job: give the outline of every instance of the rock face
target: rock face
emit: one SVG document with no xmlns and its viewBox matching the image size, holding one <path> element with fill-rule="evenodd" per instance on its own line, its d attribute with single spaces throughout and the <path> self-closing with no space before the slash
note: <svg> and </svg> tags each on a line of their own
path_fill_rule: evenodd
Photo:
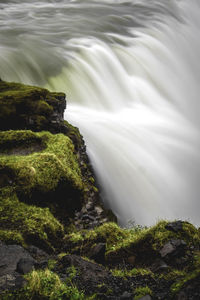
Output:
<svg viewBox="0 0 200 300">
<path fill-rule="evenodd" d="M 63 116 L 66 105 L 65 95 L 61 93 L 50 93 L 47 89 L 0 81 L 0 196 L 1 206 L 0 217 L 5 219 L 0 228 L 0 239 L 10 243 L 31 244 L 38 246 L 50 252 L 60 245 L 60 239 L 63 235 L 63 225 L 68 226 L 76 215 L 75 225 L 82 228 L 93 227 L 103 221 L 107 220 L 106 213 L 102 208 L 92 169 L 87 156 L 84 142 L 77 128 L 63 120 Z M 81 219 L 83 210 L 90 204 L 89 218 Z M 97 206 L 101 212 L 94 210 Z"/>
</svg>

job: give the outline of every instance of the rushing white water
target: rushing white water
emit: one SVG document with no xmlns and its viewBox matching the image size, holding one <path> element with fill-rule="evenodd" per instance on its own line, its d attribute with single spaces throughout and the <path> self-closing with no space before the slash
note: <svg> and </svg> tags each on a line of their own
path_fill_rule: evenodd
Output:
<svg viewBox="0 0 200 300">
<path fill-rule="evenodd" d="M 87 145 L 87 149 L 98 178 L 106 205 L 110 207 L 118 217 L 120 224 L 126 225 L 131 221 L 141 224 L 149 225 L 162 218 L 173 219 L 178 218 L 190 220 L 198 226 L 200 222 L 199 212 L 200 206 L 199 196 L 200 192 L 200 155 L 199 151 L 200 139 L 199 97 L 200 67 L 199 63 L 200 43 L 199 37 L 200 21 L 200 0 L 145 0 L 141 0 L 57 1 L 15 1 L 1 1 L 0 8 L 0 76 L 4 79 L 42 85 L 54 90 L 67 92 L 68 100 L 67 119 L 80 128 Z"/>
</svg>

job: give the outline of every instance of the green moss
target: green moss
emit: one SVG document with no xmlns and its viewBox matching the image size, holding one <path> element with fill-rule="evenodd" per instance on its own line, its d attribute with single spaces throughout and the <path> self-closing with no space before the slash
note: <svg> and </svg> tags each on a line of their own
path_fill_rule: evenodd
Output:
<svg viewBox="0 0 200 300">
<path fill-rule="evenodd" d="M 73 266 L 71 266 L 67 268 L 66 273 L 67 274 L 66 283 L 71 284 L 72 284 L 72 280 L 75 278 L 78 273 L 75 267 Z"/>
<path fill-rule="evenodd" d="M 186 277 L 186 271 L 182 270 L 173 269 L 169 270 L 169 272 L 158 274 L 156 274 L 159 279 L 163 279 L 168 281 L 180 279 L 184 277 L 185 275 Z"/>
<path fill-rule="evenodd" d="M 124 269 L 115 269 L 111 270 L 112 275 L 118 277 L 126 278 L 126 277 L 143 276 L 149 276 L 154 277 L 154 273 L 148 269 L 136 268 L 134 268 L 130 270 Z"/>
<path fill-rule="evenodd" d="M 69 253 L 64 252 L 66 253 L 62 252 L 60 253 L 59 253 L 57 257 L 58 257 L 58 260 L 60 260 L 65 256 L 69 254 Z"/>
<path fill-rule="evenodd" d="M 74 141 L 77 145 L 77 147 L 81 146 L 82 144 L 82 137 L 77 127 L 76 127 L 72 125 L 68 122 L 65 120 L 64 119 L 63 123 L 68 129 L 67 135 L 71 138 L 70 139 Z"/>
<path fill-rule="evenodd" d="M 31 131 L 29 130 L 25 130 L 27 131 L 4 131 L 0 132 L 0 152 L 5 152 L 5 153 L 11 149 L 21 147 L 25 148 L 29 147 L 34 144 L 38 144 L 41 145 L 43 141 L 42 142 L 42 138 Z"/>
<path fill-rule="evenodd" d="M 22 146 L 30 145 L 33 140 L 38 141 L 44 145 L 45 145 L 45 149 L 40 152 L 34 153 L 30 155 L 4 155 L 0 156 L 0 170 L 6 167 L 12 170 L 16 176 L 14 185 L 16 190 L 20 190 L 20 193 L 30 194 L 32 189 L 37 187 L 38 190 L 44 192 L 55 190 L 60 180 L 65 180 L 71 184 L 74 187 L 80 190 L 83 188 L 83 185 L 81 173 L 74 151 L 73 145 L 70 139 L 62 134 L 53 135 L 47 132 L 35 133 L 28 131 L 13 131 L 9 131 L 0 133 L 0 137 L 2 137 L 2 142 L 5 150 L 5 144 L 10 145 L 16 141 Z"/>
<path fill-rule="evenodd" d="M 87 256 L 88 254 L 88 250 L 90 250 L 96 243 L 101 242 L 105 242 L 107 251 L 120 241 L 121 241 L 126 237 L 127 233 L 127 231 L 121 228 L 115 223 L 109 222 L 110 223 L 105 223 L 102 225 L 93 229 L 88 231 L 86 230 L 77 231 L 67 235 L 65 238 L 65 240 L 68 244 L 72 252 L 74 251 L 76 252 L 78 248 L 81 252 L 81 254 Z"/>
<path fill-rule="evenodd" d="M 67 190 L 72 189 L 80 194 L 83 193 L 83 182 L 82 177 L 72 143 L 70 139 L 62 134 L 53 135 L 48 132 L 35 133 L 31 131 L 12 131 L 0 132 L 0 148 L 7 149 L 15 149 L 16 153 L 12 155 L 4 153 L 0 156 L 0 172 L 1 176 L 0 185 L 0 200 L 1 204 L 0 213 L 0 217 L 2 230 L 9 229 L 9 237 L 2 233 L 3 240 L 11 240 L 11 231 L 13 240 L 17 240 L 23 245 L 28 242 L 33 241 L 38 239 L 46 247 L 51 247 L 53 240 L 58 241 L 56 236 L 57 232 L 63 233 L 63 228 L 50 212 L 48 208 L 41 208 L 27 205 L 33 194 L 37 191 L 37 195 L 44 195 L 41 197 L 35 197 L 34 204 L 42 206 L 42 201 L 46 193 L 54 192 L 61 181 L 66 187 L 65 189 L 66 195 L 65 199 L 66 203 L 65 210 L 68 206 L 68 197 Z M 40 151 L 21 155 L 22 150 L 32 146 L 34 142 L 44 146 Z M 22 196 L 26 203 L 19 202 Z M 20 151 L 18 154 L 19 149 L 16 145 L 20 146 Z M 58 198 L 55 204 L 58 205 Z"/>
<path fill-rule="evenodd" d="M 194 265 L 196 268 L 200 268 L 200 251 L 196 251 L 194 254 Z"/>
<path fill-rule="evenodd" d="M 59 279 L 58 275 L 54 273 L 47 269 L 43 270 L 33 271 L 27 275 L 25 275 L 25 279 L 28 281 L 24 288 L 20 291 L 16 293 L 9 296 L 5 295 L 2 299 L 6 300 L 8 299 L 13 300 L 30 299 L 34 300 L 39 299 L 45 299 L 56 300 L 67 299 L 71 300 L 86 299 L 83 293 L 78 290 L 76 286 L 72 285 L 68 285 L 64 283 Z"/>
<path fill-rule="evenodd" d="M 16 241 L 22 245 L 31 244 L 39 246 L 48 250 L 53 250 L 53 246 L 59 246 L 59 240 L 63 235 L 63 227 L 53 216 L 50 212 L 48 208 L 41 208 L 33 206 L 28 205 L 24 203 L 19 202 L 16 195 L 6 198 L 0 198 L 0 209 L 1 231 L 1 235 L 4 241 L 9 241 L 9 239 Z"/>
<path fill-rule="evenodd" d="M 199 268 L 197 269 L 192 272 L 191 272 L 177 282 L 174 283 L 171 287 L 171 291 L 172 295 L 174 295 L 178 293 L 184 286 L 192 280 L 196 278 L 196 277 L 200 277 L 200 270 Z"/>
<path fill-rule="evenodd" d="M 17 230 L 10 230 L 4 229 L 0 229 L 0 240 L 6 243 L 7 244 L 18 244 L 24 246 L 22 247 L 26 247 L 26 245 L 24 241 L 24 239 L 21 233 L 16 231 Z"/>
<path fill-rule="evenodd" d="M 57 262 L 57 260 L 53 259 L 49 259 L 48 262 L 48 269 L 51 270 L 54 268 Z"/>
<path fill-rule="evenodd" d="M 51 125 L 50 120 L 54 110 L 60 105 L 61 105 L 64 111 L 65 101 L 65 95 L 62 93 L 52 93 L 47 90 L 43 88 L 32 86 L 24 85 L 20 83 L 6 82 L 0 80 L 0 128 L 5 130 L 10 129 L 22 129 L 26 128 L 33 129 L 38 131 L 41 130 L 46 129 L 48 130 Z"/>
<path fill-rule="evenodd" d="M 147 295 L 152 295 L 152 290 L 147 286 L 143 287 L 140 287 L 136 288 L 134 292 L 135 296 L 134 295 L 134 300 L 138 300 L 144 296 Z"/>
</svg>

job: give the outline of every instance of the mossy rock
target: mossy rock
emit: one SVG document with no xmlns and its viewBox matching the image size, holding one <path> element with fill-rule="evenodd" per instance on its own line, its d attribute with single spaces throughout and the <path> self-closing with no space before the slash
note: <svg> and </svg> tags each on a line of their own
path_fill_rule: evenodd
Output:
<svg viewBox="0 0 200 300">
<path fill-rule="evenodd" d="M 5 175 L 12 177 L 8 185 L 13 187 L 16 192 L 26 196 L 30 198 L 35 190 L 44 193 L 54 191 L 60 182 L 64 182 L 76 190 L 80 192 L 83 190 L 83 182 L 76 155 L 74 152 L 74 147 L 70 139 L 62 134 L 53 135 L 48 132 L 35 133 L 30 131 L 11 131 L 0 132 L 0 169 L 1 173 L 5 172 Z M 66 202 L 67 200 L 67 189 L 66 191 Z M 35 151 L 34 147 L 38 148 Z"/>
<path fill-rule="evenodd" d="M 106 245 L 106 251 L 108 251 L 113 248 L 112 247 L 116 245 L 121 241 L 125 240 L 128 234 L 127 230 L 120 228 L 117 224 L 112 222 L 107 222 L 109 223 L 104 223 L 104 224 L 91 230 L 85 230 L 75 231 L 65 236 L 64 240 L 69 249 L 71 253 L 78 254 L 86 257 L 90 255 L 90 250 L 98 243 L 105 243 Z"/>
<path fill-rule="evenodd" d="M 65 94 L 61 93 L 51 93 L 47 90 L 43 88 L 32 86 L 24 85 L 20 83 L 6 82 L 0 80 L 0 127 L 2 130 L 15 129 L 29 129 L 38 131 L 45 130 L 56 130 L 56 127 L 58 127 L 58 123 L 63 119 L 63 113 L 66 106 Z"/>
<path fill-rule="evenodd" d="M 0 131 L 0 172 L 1 176 L 0 185 L 0 196 L 1 208 L 0 223 L 1 225 L 0 238 L 7 242 L 12 241 L 23 245 L 27 243 L 31 244 L 39 241 L 40 247 L 43 242 L 43 248 L 50 247 L 52 242 L 54 246 L 63 233 L 63 228 L 55 217 L 62 219 L 62 216 L 66 219 L 72 215 L 75 209 L 80 208 L 84 199 L 84 184 L 72 141 L 67 137 L 62 134 L 52 134 L 48 132 L 42 132 L 38 133 L 30 131 Z M 57 236 L 53 231 L 62 233 Z M 56 225 L 59 229 L 55 229 Z M 48 209 L 50 208 L 52 213 Z M 52 227 L 56 230 L 51 229 Z"/>
<path fill-rule="evenodd" d="M 12 194 L 14 195 L 0 197 L 0 222 L 1 226 L 0 235 L 0 239 L 5 242 L 11 244 L 19 244 L 25 247 L 30 244 L 30 245 L 34 245 L 44 249 L 47 251 L 53 251 L 55 247 L 59 247 L 64 233 L 63 227 L 57 219 L 51 213 L 48 208 L 41 208 L 23 203 L 18 200 L 16 194 Z"/>
<path fill-rule="evenodd" d="M 195 248 L 199 248 L 200 244 L 200 235 L 197 229 L 191 224 L 187 222 L 183 222 L 182 230 L 177 232 L 169 231 L 166 226 L 170 222 L 164 221 L 159 221 L 156 225 L 152 227 L 139 230 L 135 232 L 130 230 L 126 238 L 115 245 L 107 252 L 107 261 L 112 264 L 117 263 L 123 259 L 126 263 L 130 256 L 134 256 L 136 264 L 140 265 L 150 265 L 156 258 L 160 258 L 160 251 L 164 245 L 166 243 L 174 239 L 178 239 L 182 240 L 186 243 L 187 247 L 191 246 Z"/>
<path fill-rule="evenodd" d="M 66 236 L 65 239 L 73 253 L 87 256 L 88 251 L 96 244 L 100 242 L 106 243 L 106 261 L 107 265 L 116 266 L 124 263 L 132 265 L 131 260 L 134 260 L 133 264 L 139 267 L 142 266 L 148 266 L 155 261 L 156 258 L 160 258 L 160 251 L 164 245 L 166 243 L 172 239 L 180 239 L 185 241 L 188 247 L 192 246 L 197 249 L 200 245 L 200 236 L 198 230 L 191 224 L 187 222 L 183 222 L 183 228 L 181 232 L 173 232 L 167 229 L 166 226 L 169 222 L 165 221 L 161 221 L 156 225 L 149 228 L 143 228 L 137 227 L 130 229 L 123 229 L 114 223 L 107 223 L 88 232 L 83 230 L 81 231 L 74 232 Z"/>
</svg>

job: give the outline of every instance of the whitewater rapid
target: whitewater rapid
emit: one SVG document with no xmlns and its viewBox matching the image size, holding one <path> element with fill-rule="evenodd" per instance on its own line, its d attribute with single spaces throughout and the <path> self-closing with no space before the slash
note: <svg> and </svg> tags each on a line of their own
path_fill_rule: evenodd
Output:
<svg viewBox="0 0 200 300">
<path fill-rule="evenodd" d="M 200 23 L 200 4 L 198 0 L 171 0 L 167 1 L 157 0 L 124 1 L 120 0 L 53 1 L 17 1 L 0 1 L 0 75 L 2 79 L 40 85 L 53 90 L 67 92 L 68 106 L 64 117 L 79 128 L 86 142 L 88 152 L 100 185 L 102 197 L 106 205 L 117 215 L 119 223 L 124 226 L 131 224 L 153 225 L 158 219 L 186 219 L 200 226 L 199 210 L 200 206 L 200 155 L 199 151 L 200 139 L 200 106 L 199 97 L 200 67 L 199 63 L 200 43 L 199 35 Z"/>
</svg>

